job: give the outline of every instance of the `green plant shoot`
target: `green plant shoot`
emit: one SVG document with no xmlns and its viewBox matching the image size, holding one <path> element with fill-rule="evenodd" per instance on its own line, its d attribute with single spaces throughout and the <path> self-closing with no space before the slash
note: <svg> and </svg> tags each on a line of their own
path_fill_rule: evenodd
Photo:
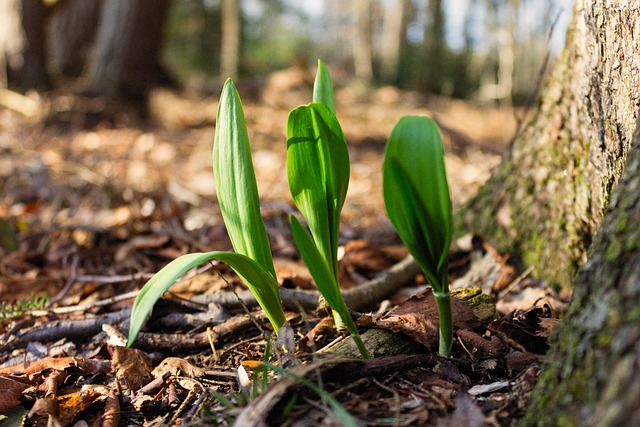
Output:
<svg viewBox="0 0 640 427">
<path fill-rule="evenodd" d="M 213 152 L 213 163 L 215 184 L 222 215 L 231 241 L 235 251 L 254 260 L 271 275 L 272 280 L 256 283 L 247 283 L 277 332 L 280 327 L 285 321 L 285 316 L 282 308 L 272 255 L 266 230 L 261 214 L 257 185 L 243 111 L 240 96 L 229 78 L 224 86 L 219 105 L 216 123 L 216 131 Z"/>
<path fill-rule="evenodd" d="M 334 98 L 333 84 L 328 70 L 324 63 L 320 60 L 318 60 L 318 67 L 313 88 L 313 102 L 317 102 L 325 104 L 331 111 L 336 112 Z"/>
<path fill-rule="evenodd" d="M 223 252 L 219 251 L 184 255 L 171 262 L 150 279 L 141 290 L 133 305 L 127 346 L 132 345 L 155 303 L 170 286 L 188 270 L 208 261 L 217 260 L 229 265 L 245 282 L 266 314 L 276 331 L 283 325 L 286 319 L 282 308 L 272 256 L 264 223 L 260 214 L 259 200 L 244 116 L 240 98 L 231 80 L 227 80 L 221 96 L 217 116 L 217 127 L 214 141 L 213 158 L 214 175 L 220 207 L 235 252 Z"/>
<path fill-rule="evenodd" d="M 438 309 L 440 325 L 439 353 L 446 356 L 450 355 L 453 335 L 451 305 L 448 281 L 448 254 L 452 236 L 452 209 L 445 169 L 443 145 L 436 123 L 428 117 L 410 116 L 401 118 L 394 128 L 388 140 L 383 163 L 383 196 L 388 217 L 411 254 L 419 265 L 433 289 Z"/>
<path fill-rule="evenodd" d="M 290 217 L 293 236 L 297 246 L 314 279 L 319 290 L 333 310 L 337 325 L 344 324 L 354 339 L 363 357 L 369 357 L 340 292 L 338 281 L 338 246 L 340 215 L 346 196 L 349 182 L 350 166 L 347 147 L 343 132 L 335 115 L 331 109 L 322 103 L 312 103 L 295 109 L 289 115 L 287 130 L 287 171 L 290 190 L 295 204 L 308 224 L 309 232 L 304 228 L 294 216 Z"/>
</svg>

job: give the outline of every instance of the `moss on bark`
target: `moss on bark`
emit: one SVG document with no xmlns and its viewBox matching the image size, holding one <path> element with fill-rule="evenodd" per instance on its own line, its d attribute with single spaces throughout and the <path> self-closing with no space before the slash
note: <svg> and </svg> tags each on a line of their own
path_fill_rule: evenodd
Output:
<svg viewBox="0 0 640 427">
<path fill-rule="evenodd" d="M 640 319 L 640 214 L 640 129 L 635 138 L 627 166 L 594 242 L 588 262 L 581 269 L 576 281 L 575 292 L 568 312 L 562 324 L 554 333 L 552 350 L 548 356 L 534 394 L 533 403 L 523 424 L 534 426 L 560 425 L 581 426 L 640 425 Z"/>
</svg>

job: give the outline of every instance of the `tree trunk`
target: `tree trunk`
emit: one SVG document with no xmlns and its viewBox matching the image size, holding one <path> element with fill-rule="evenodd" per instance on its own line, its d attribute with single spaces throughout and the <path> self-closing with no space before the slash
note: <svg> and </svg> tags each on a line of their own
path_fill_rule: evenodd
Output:
<svg viewBox="0 0 640 427">
<path fill-rule="evenodd" d="M 404 10 L 405 0 L 396 0 L 391 2 L 383 2 L 383 10 L 382 37 L 380 47 L 380 67 L 382 79 L 387 82 L 395 84 L 398 78 L 398 71 L 400 52 L 404 35 L 403 31 L 405 18 Z"/>
<path fill-rule="evenodd" d="M 46 89 L 50 88 L 50 81 L 46 71 L 46 45 L 45 41 L 46 25 L 48 12 L 47 8 L 42 0 L 22 0 L 21 5 L 21 24 L 24 35 L 25 42 L 23 46 L 22 58 L 22 62 L 21 66 L 9 75 L 15 77 L 10 79 L 12 84 L 25 89 Z"/>
<path fill-rule="evenodd" d="M 610 193 L 621 175 L 636 125 L 640 100 L 640 6 L 640 0 L 576 0 L 573 23 L 569 28 L 566 47 L 550 76 L 534 116 L 524 125 L 491 178 L 456 218 L 458 230 L 472 230 L 493 242 L 501 251 L 510 253 L 525 266 L 535 265 L 537 275 L 558 286 L 569 286 L 579 266 L 585 263 L 587 249 L 608 205 Z"/>
<path fill-rule="evenodd" d="M 568 313 L 553 337 L 553 345 L 534 393 L 534 401 L 525 420 L 526 425 L 603 426 L 640 425 L 640 311 L 640 208 L 640 129 L 637 129 L 625 169 L 591 248 L 589 260 L 580 270 L 575 285 L 575 289 Z"/>
<path fill-rule="evenodd" d="M 52 19 L 48 40 L 48 55 L 49 69 L 53 75 L 77 76 L 81 74 L 88 56 L 98 26 L 103 0 L 75 0 L 69 2 L 57 10 Z"/>
<path fill-rule="evenodd" d="M 134 99 L 145 99 L 149 89 L 153 86 L 168 82 L 159 58 L 162 45 L 163 26 L 169 6 L 169 0 L 109 0 L 104 3 L 94 51 L 87 73 L 87 92 L 98 95 L 123 96 Z"/>
<path fill-rule="evenodd" d="M 369 0 L 354 0 L 354 13 L 356 23 L 354 27 L 353 47 L 354 67 L 355 75 L 358 79 L 368 83 L 372 80 L 373 76 L 371 32 L 371 12 Z"/>
<path fill-rule="evenodd" d="M 552 337 L 552 348 L 544 365 L 524 424 L 544 426 L 595 426 L 640 425 L 640 227 L 640 36 L 640 0 L 577 0 L 565 50 L 556 64 L 543 92 L 536 113 L 523 128 L 506 154 L 503 162 L 477 196 L 465 207 L 464 218 L 477 231 L 500 245 L 501 250 L 517 253 L 526 264 L 537 266 L 539 276 L 562 285 L 571 285 L 574 273 L 579 269 L 569 310 Z M 599 225 L 587 261 L 587 249 Z"/>
<path fill-rule="evenodd" d="M 445 31 L 445 17 L 442 0 L 430 0 L 427 11 L 427 15 L 430 20 L 429 25 L 425 29 L 423 47 L 424 51 L 420 76 L 420 81 L 426 84 L 426 88 L 437 93 L 441 93 L 445 77 L 444 65 L 446 48 Z"/>
<path fill-rule="evenodd" d="M 9 68 L 17 69 L 22 58 L 20 54 L 23 48 L 24 42 L 20 24 L 20 0 L 6 0 L 0 3 L 0 88 L 7 87 L 8 83 L 7 73 Z"/>
</svg>

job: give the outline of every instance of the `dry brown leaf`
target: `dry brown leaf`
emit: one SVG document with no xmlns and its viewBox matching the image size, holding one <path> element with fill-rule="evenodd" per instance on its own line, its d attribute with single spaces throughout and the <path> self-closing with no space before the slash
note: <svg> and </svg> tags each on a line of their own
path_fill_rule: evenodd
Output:
<svg viewBox="0 0 640 427">
<path fill-rule="evenodd" d="M 123 347 L 115 346 L 111 348 L 113 352 L 112 363 L 112 370 L 115 374 L 117 379 L 132 390 L 137 390 L 150 382 L 153 378 L 151 371 L 151 365 L 146 353 L 140 350 Z"/>
<path fill-rule="evenodd" d="M 19 398 L 23 391 L 27 388 L 27 384 L 21 382 L 11 378 L 0 376 L 0 413 L 4 413 L 7 411 L 20 404 Z"/>
<path fill-rule="evenodd" d="M 395 332 L 402 332 L 429 349 L 437 348 L 439 337 L 439 323 L 435 299 L 431 288 L 427 288 L 413 296 L 387 314 L 379 317 L 373 316 L 361 316 L 358 321 L 364 326 L 373 326 Z M 472 310 L 463 302 L 455 298 L 451 298 L 454 328 L 472 330 L 479 327 L 480 323 Z"/>
<path fill-rule="evenodd" d="M 483 412 L 476 402 L 467 395 L 467 393 L 460 393 L 460 394 L 456 401 L 456 408 L 449 416 L 440 419 L 437 425 L 439 427 L 456 427 L 460 426 L 473 427 L 481 427 L 485 425 L 485 417 Z"/>
<path fill-rule="evenodd" d="M 62 371 L 71 367 L 76 366 L 76 363 L 73 357 L 64 357 L 60 358 L 54 357 L 46 357 L 46 358 L 33 362 L 26 362 L 22 364 L 12 366 L 3 368 L 0 369 L 0 374 L 30 375 L 39 374 L 46 369 L 53 369 Z"/>
<path fill-rule="evenodd" d="M 372 278 L 375 273 L 388 269 L 393 265 L 398 262 L 398 259 L 393 258 L 378 245 L 374 245 L 372 242 L 364 240 L 352 240 L 347 243 L 344 248 L 344 255 L 339 264 L 340 284 L 342 289 L 348 289 L 358 285 L 364 280 Z"/>
<path fill-rule="evenodd" d="M 97 388 L 87 388 L 80 391 L 57 397 L 48 397 L 37 399 L 27 417 L 31 425 L 36 425 L 38 419 L 51 417 L 61 425 L 73 425 L 80 413 L 87 409 L 93 403 L 100 399 L 104 399 L 105 395 Z M 107 390 L 104 386 L 99 388 Z"/>
<path fill-rule="evenodd" d="M 116 395 L 112 390 L 109 390 L 106 396 L 105 401 L 105 405 L 102 417 L 103 422 L 102 427 L 118 427 L 120 420 L 120 405 L 119 400 Z"/>
<path fill-rule="evenodd" d="M 199 378 L 204 376 L 205 370 L 202 368 L 196 367 L 184 359 L 176 357 L 167 357 L 152 371 L 152 375 L 156 378 L 163 378 L 166 374 L 170 374 L 174 376 L 184 376 L 194 378 Z"/>
</svg>

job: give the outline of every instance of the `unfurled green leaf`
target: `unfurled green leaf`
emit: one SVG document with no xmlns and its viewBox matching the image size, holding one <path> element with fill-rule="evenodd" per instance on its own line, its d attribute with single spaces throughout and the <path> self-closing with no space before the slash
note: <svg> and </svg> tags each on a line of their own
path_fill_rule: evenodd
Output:
<svg viewBox="0 0 640 427">
<path fill-rule="evenodd" d="M 213 165 L 217 196 L 223 218 L 231 241 L 236 252 L 243 254 L 254 260 L 276 277 L 268 238 L 260 210 L 259 198 L 244 115 L 239 95 L 231 80 L 227 80 L 222 91 L 217 116 L 213 153 Z"/>
<path fill-rule="evenodd" d="M 283 312 L 276 282 L 272 274 L 255 261 L 242 254 L 216 251 L 215 252 L 187 254 L 172 261 L 149 280 L 141 290 L 133 305 L 127 346 L 132 345 L 156 302 L 170 286 L 188 270 L 208 261 L 215 260 L 221 261 L 228 265 L 240 276 L 250 289 L 276 329 L 285 322 L 285 317 Z"/>
<path fill-rule="evenodd" d="M 443 144 L 436 123 L 428 117 L 409 116 L 401 119 L 394 128 L 387 144 L 383 166 L 383 193 L 385 205 L 389 218 L 411 254 L 420 266 L 433 289 L 439 313 L 440 327 L 439 353 L 446 356 L 450 355 L 453 335 L 450 297 L 448 283 L 448 253 L 452 235 L 452 218 L 451 205 L 445 169 Z"/>
<path fill-rule="evenodd" d="M 451 204 L 445 170 L 443 145 L 437 126 L 433 120 L 427 117 L 410 116 L 402 118 L 394 128 L 387 144 L 383 167 L 383 195 L 388 216 L 412 255 L 422 268 L 436 291 L 442 290 L 447 286 L 448 254 L 452 233 Z"/>
<path fill-rule="evenodd" d="M 347 147 L 343 132 L 334 113 L 325 104 L 313 103 L 295 109 L 289 114 L 287 130 L 287 169 L 290 190 L 295 204 L 307 222 L 314 240 L 334 275 L 337 274 L 337 253 L 340 213 L 346 197 L 349 181 L 350 167 Z"/>
<path fill-rule="evenodd" d="M 200 264 L 214 259 L 226 263 L 242 278 L 266 313 L 276 332 L 286 320 L 282 307 L 268 237 L 260 212 L 260 205 L 243 110 L 239 96 L 232 82 L 229 80 L 225 83 L 219 104 L 213 153 L 214 175 L 219 203 L 225 224 L 236 253 L 221 252 L 196 253 L 183 256 L 171 262 L 145 284 L 134 303 L 132 311 L 128 344 L 132 344 L 156 302 L 169 287 L 188 270 Z"/>
<path fill-rule="evenodd" d="M 331 78 L 327 68 L 321 60 L 318 60 L 318 67 L 313 88 L 313 102 L 323 103 L 331 110 L 335 113 L 334 91 Z"/>
</svg>

